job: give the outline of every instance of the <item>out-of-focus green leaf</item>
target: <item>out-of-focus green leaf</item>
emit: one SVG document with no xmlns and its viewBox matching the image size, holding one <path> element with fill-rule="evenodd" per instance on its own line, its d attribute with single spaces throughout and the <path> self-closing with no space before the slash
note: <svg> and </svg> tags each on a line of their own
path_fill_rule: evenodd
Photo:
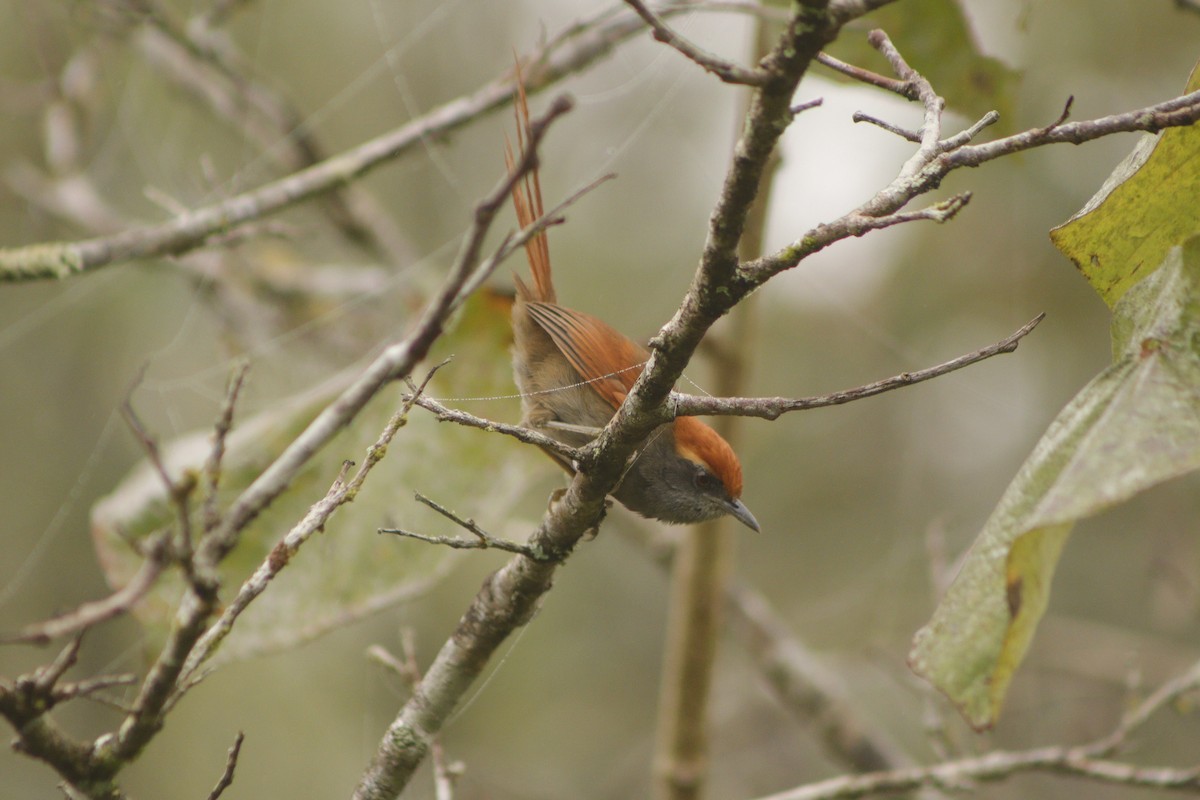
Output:
<svg viewBox="0 0 1200 800">
<path fill-rule="evenodd" d="M 1051 231 L 1052 242 L 1074 263 L 1109 306 L 1113 305 L 1129 288 L 1162 262 L 1167 251 L 1200 229 L 1200 126 L 1171 128 L 1154 135 L 1146 135 L 1126 159 L 1113 172 L 1093 198 L 1074 217 Z M 1186 93 L 1200 89 L 1200 63 L 1187 82 Z"/>
<path fill-rule="evenodd" d="M 440 424 L 428 413 L 415 408 L 354 501 L 338 509 L 324 532 L 313 537 L 242 616 L 213 661 L 226 661 L 295 645 L 339 625 L 408 598 L 432 585 L 445 573 L 458 551 L 376 533 L 378 527 L 394 525 L 437 535 L 462 535 L 460 530 L 413 499 L 414 490 L 430 496 L 500 534 L 512 535 L 514 506 L 536 470 L 527 466 L 536 455 L 510 439 L 450 424 Z M 284 493 L 245 532 L 238 547 L 222 565 L 223 595 L 231 596 L 280 539 L 328 489 L 346 458 L 359 463 L 400 403 L 404 387 L 399 385 L 376 398 L 350 427 L 325 447 Z M 448 398 L 512 395 L 506 308 L 484 295 L 468 302 L 427 363 L 454 356 L 429 385 L 430 395 Z M 122 586 L 138 568 L 141 559 L 129 544 L 175 523 L 160 480 L 149 463 L 142 462 L 92 511 L 93 538 L 109 583 Z M 229 438 L 220 494 L 223 504 L 243 490 L 356 374 L 352 369 L 299 396 L 238 423 Z M 163 579 L 135 611 L 153 640 L 164 634 L 181 591 L 177 575 Z M 163 456 L 171 475 L 200 470 L 210 449 L 210 432 L 200 431 L 164 445 Z M 483 403 L 478 413 L 508 419 L 516 418 L 516 401 Z"/>
<path fill-rule="evenodd" d="M 1169 252 L 1162 266 L 1128 292 L 1114 307 L 1113 338 L 1118 355 L 1113 364 L 1085 387 L 1057 417 L 1005 493 L 930 622 L 916 634 L 910 656 L 911 667 L 946 694 L 975 728 L 993 725 L 1012 677 L 1027 649 L 1047 603 L 1049 587 L 1061 548 L 1074 523 L 1121 502 L 1163 481 L 1200 469 L 1200 236 Z"/>
<path fill-rule="evenodd" d="M 934 88 L 947 102 L 948 108 L 975 120 L 992 110 L 999 112 L 1001 129 L 1012 119 L 1013 95 L 1020 74 L 997 59 L 982 54 L 972 34 L 963 10 L 956 0 L 907 0 L 878 9 L 864 19 L 865 24 L 885 31 L 911 66 L 931 81 Z M 866 42 L 865 31 L 848 29 L 827 50 L 833 55 L 847 62 L 890 76 L 892 72 L 883 57 Z M 847 81 L 829 70 L 822 70 L 821 74 Z"/>
</svg>

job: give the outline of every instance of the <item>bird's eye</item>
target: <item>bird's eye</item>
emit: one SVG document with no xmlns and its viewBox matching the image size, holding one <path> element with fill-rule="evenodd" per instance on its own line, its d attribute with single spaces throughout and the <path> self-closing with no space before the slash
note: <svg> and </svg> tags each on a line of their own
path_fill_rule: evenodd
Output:
<svg viewBox="0 0 1200 800">
<path fill-rule="evenodd" d="M 696 473 L 694 479 L 694 483 L 697 488 L 707 492 L 711 492 L 717 489 L 720 483 L 716 477 L 711 473 L 703 469 L 699 469 Z"/>
</svg>

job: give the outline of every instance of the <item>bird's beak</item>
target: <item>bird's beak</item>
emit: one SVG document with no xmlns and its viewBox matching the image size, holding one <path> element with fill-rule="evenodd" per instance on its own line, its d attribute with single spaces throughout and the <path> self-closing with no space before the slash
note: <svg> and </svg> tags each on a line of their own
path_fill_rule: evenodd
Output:
<svg viewBox="0 0 1200 800">
<path fill-rule="evenodd" d="M 748 508 L 739 500 L 735 499 L 725 503 L 725 507 L 728 513 L 740 522 L 756 532 L 762 532 L 759 524 Z"/>
</svg>

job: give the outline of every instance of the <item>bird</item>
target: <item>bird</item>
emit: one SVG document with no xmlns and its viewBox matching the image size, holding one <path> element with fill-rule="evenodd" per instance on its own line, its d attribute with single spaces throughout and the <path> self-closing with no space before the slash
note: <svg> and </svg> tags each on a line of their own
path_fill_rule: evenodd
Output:
<svg viewBox="0 0 1200 800">
<path fill-rule="evenodd" d="M 524 243 L 531 274 L 530 284 L 513 274 L 516 295 L 511 314 L 513 334 L 513 373 L 522 400 L 522 424 L 576 448 L 589 443 L 612 418 L 640 374 L 650 354 L 645 349 L 597 317 L 559 305 L 553 283 L 547 235 L 544 230 Z M 694 417 L 684 416 L 654 428 L 637 451 L 611 495 L 628 509 L 644 517 L 677 524 L 695 523 L 729 515 L 756 532 L 760 525 L 741 499 L 743 485 L 742 465 L 733 449 L 714 429 Z M 522 229 L 544 214 L 537 166 L 512 188 L 512 200 Z M 518 69 L 515 107 L 518 149 L 524 149 L 530 123 L 526 96 Z M 506 164 L 510 173 L 516 168 L 511 142 L 506 142 Z M 547 451 L 568 472 L 574 471 L 571 463 Z"/>
</svg>

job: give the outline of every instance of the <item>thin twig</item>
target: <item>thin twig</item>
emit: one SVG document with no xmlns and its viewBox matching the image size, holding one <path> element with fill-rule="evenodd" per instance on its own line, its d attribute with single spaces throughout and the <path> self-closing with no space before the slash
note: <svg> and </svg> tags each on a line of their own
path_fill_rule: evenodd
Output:
<svg viewBox="0 0 1200 800">
<path fill-rule="evenodd" d="M 207 661 L 230 632 L 239 617 L 266 589 L 272 580 L 288 565 L 299 550 L 313 535 L 324 528 L 330 518 L 340 506 L 354 500 L 373 467 L 380 461 L 398 430 L 406 423 L 407 415 L 436 372 L 448 362 L 443 361 L 428 371 L 420 386 L 413 386 L 413 393 L 389 420 L 375 443 L 369 447 L 365 459 L 352 478 L 347 477 L 354 463 L 344 460 L 338 475 L 323 498 L 312 505 L 304 517 L 277 542 L 252 575 L 244 581 L 233 600 L 226 605 L 220 616 L 199 639 L 189 656 L 180 677 L 181 691 L 194 685 L 200 677 L 195 671 Z"/>
<path fill-rule="evenodd" d="M 224 770 L 219 780 L 208 796 L 208 800 L 217 800 L 232 783 L 242 745 L 245 737 L 244 732 L 239 731 L 236 736 L 235 741 L 229 750 Z"/>
<path fill-rule="evenodd" d="M 843 61 L 822 51 L 816 58 L 817 62 L 831 69 L 852 79 L 899 95 L 909 100 L 918 100 L 918 95 L 915 86 L 909 81 L 890 78 Z"/>
<path fill-rule="evenodd" d="M 419 493 L 415 493 L 415 499 L 429 507 L 474 535 L 476 539 L 425 535 L 398 528 L 381 528 L 376 532 L 394 534 L 432 544 L 447 546 L 454 549 L 494 549 L 519 554 L 538 562 L 557 562 L 562 560 L 561 555 L 544 552 L 530 545 L 517 543 L 493 536 L 484 530 L 472 519 L 465 519 L 438 503 Z"/>
<path fill-rule="evenodd" d="M 103 675 L 72 682 L 60 684 L 53 687 L 52 694 L 55 703 L 80 697 L 91 697 L 98 692 L 118 686 L 129 686 L 137 683 L 137 675 L 126 673 L 127 674 Z M 107 701 L 100 698 L 91 698 L 108 705 L 112 705 L 112 701 Z"/>
<path fill-rule="evenodd" d="M 616 173 L 607 173 L 583 186 L 517 233 L 506 237 L 489 258 L 483 262 L 472 278 L 466 282 L 460 291 L 456 306 L 477 290 L 494 271 L 497 266 L 547 228 L 565 221 L 563 213 L 566 209 L 606 181 L 616 178 Z"/>
<path fill-rule="evenodd" d="M 792 5 L 793 17 L 761 66 L 773 79 L 758 88 L 717 206 L 710 219 L 708 239 L 696 279 L 682 308 L 651 344 L 652 354 L 647 367 L 598 441 L 581 459 L 586 460 L 559 501 L 553 503 L 529 542 L 547 553 L 568 554 L 603 515 L 606 497 L 620 479 L 629 457 L 645 440 L 659 420 L 653 412 L 662 405 L 708 327 L 745 294 L 738 280 L 736 250 L 747 212 L 771 153 L 786 127 L 795 90 L 809 63 L 852 14 L 831 13 L 828 0 L 800 0 Z M 423 681 L 389 726 L 355 791 L 355 800 L 380 800 L 397 796 L 429 751 L 431 737 L 436 734 L 499 646 L 532 616 L 554 580 L 556 565 L 514 557 L 487 579 L 427 670 Z"/>
<path fill-rule="evenodd" d="M 1121 762 L 1092 759 L 1081 754 L 1078 748 L 1047 747 L 1023 751 L 994 751 L 982 756 L 941 763 L 933 766 L 838 777 L 763 797 L 758 800 L 843 800 L 881 794 L 893 794 L 930 786 L 953 790 L 970 781 L 993 781 L 1030 771 L 1043 771 L 1085 778 L 1124 786 L 1195 791 L 1200 789 L 1200 768 L 1183 768 L 1143 767 Z"/>
<path fill-rule="evenodd" d="M 873 228 L 867 220 L 888 216 L 913 198 L 939 186 L 949 172 L 964 167 L 975 167 L 1004 156 L 1049 144 L 1066 143 L 1078 144 L 1116 133 L 1138 131 L 1157 131 L 1169 127 L 1193 124 L 1200 119 L 1200 91 L 1141 109 L 1092 120 L 1034 129 L 990 142 L 964 146 L 937 155 L 912 175 L 899 177 L 860 207 L 829 223 L 823 223 L 809 231 L 792 245 L 766 257 L 742 264 L 738 271 L 750 287 L 758 286 L 773 276 L 796 266 L 806 258 L 841 240 L 860 235 Z"/>
<path fill-rule="evenodd" d="M 366 653 L 367 657 L 399 676 L 411 687 L 415 683 L 408 671 L 408 664 L 401 660 L 381 645 L 373 644 L 368 647 Z"/>
<path fill-rule="evenodd" d="M 920 140 L 919 148 L 900 170 L 899 179 L 915 174 L 938 153 L 941 136 L 941 118 L 945 105 L 944 99 L 940 97 L 926 78 L 910 67 L 883 30 L 875 29 L 868 34 L 868 42 L 885 57 L 898 77 L 913 87 L 917 100 L 924 108 L 923 124 L 919 132 Z"/>
<path fill-rule="evenodd" d="M 50 664 L 39 667 L 34 671 L 33 678 L 30 682 L 34 690 L 39 694 L 48 697 L 55 686 L 62 677 L 77 661 L 82 642 L 83 634 L 81 633 L 75 636 L 59 653 Z"/>
<path fill-rule="evenodd" d="M 509 102 L 514 90 L 511 72 L 507 72 L 469 94 L 446 103 L 396 129 L 284 177 L 161 223 L 129 228 L 115 234 L 70 242 L 48 242 L 13 248 L 0 248 L 0 282 L 60 279 L 122 261 L 181 254 L 210 244 L 214 237 L 350 183 L 370 171 L 428 141 L 448 133 Z M 524 60 L 527 91 L 532 94 L 594 62 L 624 40 L 645 29 L 643 21 L 631 14 L 609 19 L 599 19 L 593 24 L 573 25 Z"/>
<path fill-rule="evenodd" d="M 433 764 L 435 796 L 436 800 L 453 800 L 454 792 L 454 781 L 463 774 L 463 765 L 459 762 L 448 762 L 444 748 L 439 737 L 435 737 L 431 744 L 431 759 Z M 400 636 L 403 659 L 400 663 L 409 682 L 410 688 L 414 688 L 421 682 L 422 674 L 416 657 L 415 634 L 411 628 L 404 628 Z"/>
<path fill-rule="evenodd" d="M 580 453 L 577 449 L 539 432 L 525 427 L 492 421 L 458 409 L 452 409 L 427 396 L 419 396 L 415 401 L 416 405 L 434 413 L 440 421 L 446 421 L 490 432 L 506 435 L 528 444 L 533 444 L 561 457 L 569 463 L 575 461 Z"/>
<path fill-rule="evenodd" d="M 721 415 L 748 416 L 774 420 L 784 413 L 842 404 L 862 399 L 935 378 L 1001 354 L 1014 352 L 1022 339 L 1032 331 L 1044 318 L 1045 314 L 1040 314 L 1011 335 L 993 344 L 926 369 L 905 373 L 858 387 L 824 395 L 801 398 L 724 398 L 674 394 L 670 402 L 675 415 Z"/>
<path fill-rule="evenodd" d="M 462 298 L 461 291 L 480 267 L 479 255 L 485 237 L 514 184 L 536 163 L 536 151 L 551 123 L 571 109 L 571 101 L 560 96 L 541 119 L 535 120 L 531 128 L 529 147 L 514 170 L 476 207 L 473 222 L 454 265 L 438 294 L 431 300 L 409 334 L 402 340 L 386 348 L 340 396 L 327 406 L 251 484 L 230 507 L 220 527 L 205 538 L 206 558 L 217 561 L 235 545 L 241 530 L 287 487 L 293 478 L 312 456 L 355 417 L 368 401 L 393 380 L 410 373 L 441 334 L 446 321 Z"/>
<path fill-rule="evenodd" d="M 1053 122 L 1042 128 L 1038 129 L 1040 133 L 1048 133 L 1066 122 L 1069 117 L 1074 101 L 1074 96 L 1070 95 L 1065 102 L 1064 107 L 1058 118 Z"/>
<path fill-rule="evenodd" d="M 897 126 L 893 124 L 860 111 L 856 111 L 852 116 L 852 121 L 856 123 L 864 122 L 875 125 L 908 141 L 915 143 L 920 143 L 921 139 L 919 132 Z"/>
<path fill-rule="evenodd" d="M 216 528 L 220 521 L 220 517 L 217 504 L 219 488 L 227 438 L 232 428 L 235 407 L 250 366 L 248 360 L 243 360 L 235 367 L 230 379 L 223 403 L 213 430 L 213 443 L 203 471 L 205 482 L 205 494 L 202 507 L 202 516 L 204 531 L 208 532 Z"/>
<path fill-rule="evenodd" d="M 1184 695 L 1200 688 L 1200 662 L 1197 662 L 1185 672 L 1162 684 L 1142 702 L 1126 713 L 1112 733 L 1087 747 L 1087 755 L 1094 757 L 1105 757 L 1116 751 L 1128 738 L 1131 734 L 1143 725 L 1155 714 Z"/>
<path fill-rule="evenodd" d="M 818 107 L 823 105 L 823 97 L 818 97 L 811 100 L 800 103 L 789 107 L 789 114 L 794 117 L 804 112 Z"/>
<path fill-rule="evenodd" d="M 726 83 L 753 86 L 760 86 L 769 78 L 768 74 L 760 70 L 747 69 L 720 57 L 700 47 L 674 31 L 654 12 L 641 0 L 624 0 L 651 28 L 655 39 L 673 48 Z"/>
<path fill-rule="evenodd" d="M 827 668 L 809 646 L 791 630 L 787 622 L 762 594 L 734 581 L 723 588 L 723 608 L 728 632 L 748 654 L 762 677 L 782 706 L 819 735 L 829 755 L 862 772 L 908 766 L 912 762 L 890 737 L 854 706 L 851 692 L 836 672 Z M 679 538 L 660 528 L 656 529 L 648 524 L 621 525 L 619 531 L 626 540 L 635 543 L 652 562 L 669 571 L 679 545 Z"/>
<path fill-rule="evenodd" d="M 121 588 L 103 599 L 84 603 L 70 611 L 44 621 L 27 625 L 18 632 L 11 635 L 0 635 L 0 644 L 17 643 L 45 644 L 54 639 L 82 631 L 127 612 L 149 591 L 170 559 L 166 536 L 154 536 L 142 550 L 143 562 L 132 578 Z"/>
<path fill-rule="evenodd" d="M 966 145 L 971 141 L 985 128 L 999 121 L 1001 115 L 993 110 L 988 112 L 976 122 L 966 129 L 941 141 L 938 148 L 944 151 L 950 151 Z"/>
<path fill-rule="evenodd" d="M 144 377 L 146 369 L 144 364 L 137 377 L 127 393 L 121 407 L 122 416 L 142 448 L 164 487 L 166 495 L 174 509 L 179 528 L 179 551 L 182 556 L 181 563 L 189 579 L 193 578 L 191 557 L 192 543 L 192 528 L 191 497 L 196 487 L 195 474 L 185 472 L 183 477 L 177 481 L 171 477 L 162 458 L 157 441 L 148 431 L 137 415 L 132 404 L 132 392 Z"/>
</svg>

